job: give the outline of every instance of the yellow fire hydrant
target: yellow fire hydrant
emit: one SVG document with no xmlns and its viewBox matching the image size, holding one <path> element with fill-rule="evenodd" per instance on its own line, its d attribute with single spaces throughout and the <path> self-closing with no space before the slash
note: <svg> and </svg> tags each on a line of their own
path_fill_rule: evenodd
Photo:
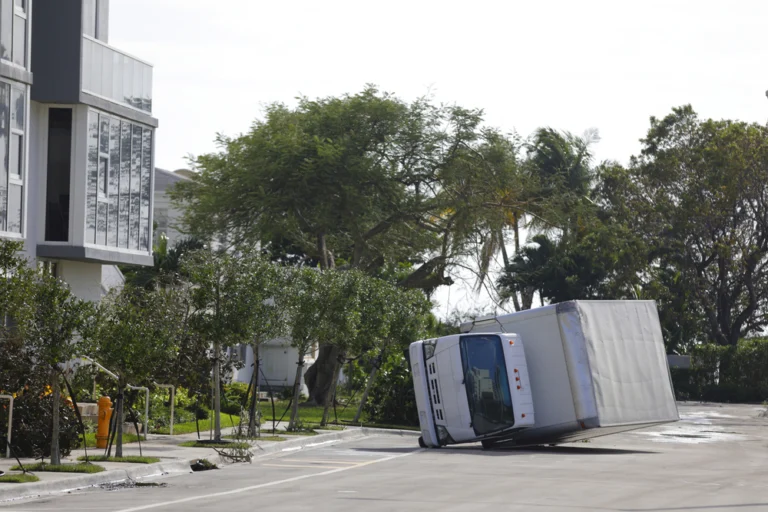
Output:
<svg viewBox="0 0 768 512">
<path fill-rule="evenodd" d="M 96 439 L 97 441 L 97 448 L 106 448 L 108 443 L 109 433 L 109 429 L 111 418 L 113 412 L 111 398 L 104 396 L 98 400 L 98 423 Z"/>
</svg>

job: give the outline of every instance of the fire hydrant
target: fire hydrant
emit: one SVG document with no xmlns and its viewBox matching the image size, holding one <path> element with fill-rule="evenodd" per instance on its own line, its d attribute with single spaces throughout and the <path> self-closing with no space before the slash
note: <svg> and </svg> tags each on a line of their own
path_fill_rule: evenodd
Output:
<svg viewBox="0 0 768 512">
<path fill-rule="evenodd" d="M 111 399 L 105 395 L 98 400 L 98 423 L 96 439 L 97 441 L 97 448 L 106 448 L 108 443 L 109 433 L 109 429 L 111 418 L 113 412 Z"/>
</svg>

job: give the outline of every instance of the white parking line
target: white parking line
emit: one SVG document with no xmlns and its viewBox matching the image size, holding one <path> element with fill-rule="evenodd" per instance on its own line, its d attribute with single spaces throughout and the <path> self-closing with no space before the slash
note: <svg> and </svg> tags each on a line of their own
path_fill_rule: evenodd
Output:
<svg viewBox="0 0 768 512">
<path fill-rule="evenodd" d="M 384 458 L 370 461 L 359 464 L 355 466 L 343 467 L 318 473 L 303 475 L 295 477 L 227 491 L 192 497 L 152 504 L 116 511 L 117 512 L 136 512 L 179 504 L 231 495 L 302 480 L 315 477 L 320 477 L 366 466 L 408 456 L 424 450 L 422 449 L 417 449 L 413 451 L 403 454 L 399 454 Z"/>
</svg>

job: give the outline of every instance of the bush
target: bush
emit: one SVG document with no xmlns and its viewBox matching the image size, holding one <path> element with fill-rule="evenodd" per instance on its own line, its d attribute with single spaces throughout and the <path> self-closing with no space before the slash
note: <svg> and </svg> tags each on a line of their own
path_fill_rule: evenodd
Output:
<svg viewBox="0 0 768 512">
<path fill-rule="evenodd" d="M 224 386 L 224 391 L 221 396 L 221 409 L 222 413 L 234 415 L 240 415 L 242 405 L 248 391 L 248 384 L 237 382 L 232 383 Z"/>
<path fill-rule="evenodd" d="M 768 397 L 768 338 L 753 338 L 741 340 L 736 346 L 725 347 L 709 344 L 696 346 L 692 351 L 692 366 L 690 370 L 672 369 L 672 377 L 676 397 L 681 400 L 700 400 L 718 402 L 745 403 L 761 403 Z"/>
<path fill-rule="evenodd" d="M 419 421 L 410 368 L 404 356 L 398 353 L 391 356 L 384 361 L 369 395 L 365 408 L 370 421 L 384 424 L 408 426 L 419 426 Z"/>
<path fill-rule="evenodd" d="M 51 444 L 52 400 L 50 393 L 39 393 L 28 390 L 16 398 L 14 402 L 14 408 L 12 434 L 12 445 L 16 454 L 22 457 L 35 458 L 49 457 Z M 79 446 L 81 440 L 80 435 L 79 424 L 73 406 L 66 401 L 64 396 L 61 401 L 60 418 L 60 436 L 59 440 L 61 454 L 66 457 L 71 451 Z M 5 425 L 7 421 L 7 412 L 4 407 L 0 406 L 0 424 Z M 5 428 L 0 435 L 0 445 L 5 446 Z"/>
</svg>

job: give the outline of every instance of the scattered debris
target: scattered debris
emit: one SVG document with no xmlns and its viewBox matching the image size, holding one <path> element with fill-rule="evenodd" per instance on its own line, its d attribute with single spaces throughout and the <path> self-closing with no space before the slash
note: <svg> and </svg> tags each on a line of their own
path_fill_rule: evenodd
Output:
<svg viewBox="0 0 768 512">
<path fill-rule="evenodd" d="M 204 471 L 216 469 L 219 469 L 217 465 L 212 463 L 206 459 L 198 459 L 197 461 L 190 465 L 191 469 L 196 472 L 199 471 Z"/>
<path fill-rule="evenodd" d="M 126 489 L 138 488 L 147 487 L 167 487 L 167 483 L 161 482 L 138 482 L 134 480 L 129 479 L 124 481 L 107 483 L 99 485 L 99 489 L 100 488 L 107 491 L 116 491 Z"/>
</svg>

